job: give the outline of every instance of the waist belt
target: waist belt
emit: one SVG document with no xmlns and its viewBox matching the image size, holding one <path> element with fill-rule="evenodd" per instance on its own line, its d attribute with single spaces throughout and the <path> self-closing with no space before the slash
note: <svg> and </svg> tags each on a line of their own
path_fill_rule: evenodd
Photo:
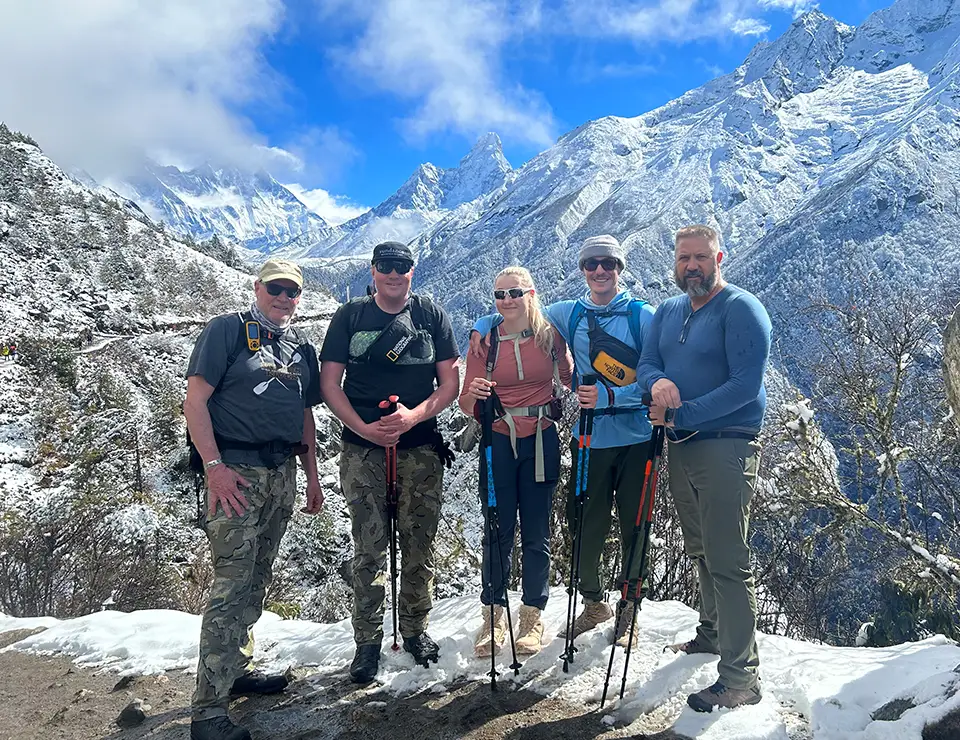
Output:
<svg viewBox="0 0 960 740">
<path fill-rule="evenodd" d="M 550 403 L 538 406 L 534 406 L 503 408 L 503 420 L 509 428 L 511 445 L 515 459 L 518 457 L 516 429 L 514 417 L 536 417 L 537 421 L 535 449 L 535 482 L 545 482 L 545 468 L 542 435 L 542 420 L 552 411 Z"/>
<path fill-rule="evenodd" d="M 594 409 L 594 416 L 614 416 L 627 413 L 635 413 L 641 411 L 641 408 L 606 407 L 602 409 Z"/>
<path fill-rule="evenodd" d="M 251 451 L 257 452 L 265 467 L 276 469 L 292 456 L 306 453 L 309 448 L 306 444 L 276 440 L 254 443 L 228 439 L 215 435 L 215 440 L 220 450 Z"/>
<path fill-rule="evenodd" d="M 667 435 L 671 442 L 678 444 L 690 443 L 701 440 L 724 439 L 736 439 L 755 440 L 758 433 L 750 432 L 722 430 L 712 431 L 705 431 L 674 429 L 672 430 L 667 430 Z"/>
</svg>

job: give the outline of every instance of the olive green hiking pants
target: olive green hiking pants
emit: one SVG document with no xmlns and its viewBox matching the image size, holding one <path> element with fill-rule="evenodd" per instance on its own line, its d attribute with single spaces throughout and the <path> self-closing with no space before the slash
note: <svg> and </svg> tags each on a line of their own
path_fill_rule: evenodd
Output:
<svg viewBox="0 0 960 740">
<path fill-rule="evenodd" d="M 621 533 L 621 566 L 617 578 L 616 587 L 622 590 L 624 578 L 629 579 L 628 595 L 634 599 L 639 574 L 643 534 L 639 536 L 632 563 L 627 563 L 642 492 L 644 472 L 651 442 L 647 441 L 626 446 L 591 450 L 587 472 L 588 477 L 582 524 L 579 591 L 585 600 L 603 601 L 604 589 L 601 582 L 600 567 L 604 546 L 611 527 L 613 506 L 615 502 Z M 578 448 L 578 440 L 572 440 L 571 448 L 573 464 L 567 494 L 567 519 L 572 537 L 574 533 Z"/>
<path fill-rule="evenodd" d="M 699 440 L 670 445 L 668 454 L 670 491 L 674 500 L 684 539 L 684 550 L 698 568 L 701 602 L 697 639 L 705 646 L 720 652 L 719 681 L 731 689 L 749 689 L 757 685 L 759 660 L 756 641 L 756 602 L 748 536 L 751 499 L 755 490 L 760 448 L 756 442 L 744 439 L 724 438 Z"/>
</svg>

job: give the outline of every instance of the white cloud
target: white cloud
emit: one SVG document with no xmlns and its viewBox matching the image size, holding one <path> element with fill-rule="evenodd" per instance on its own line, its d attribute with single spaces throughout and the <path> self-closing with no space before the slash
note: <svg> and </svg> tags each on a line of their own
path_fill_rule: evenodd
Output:
<svg viewBox="0 0 960 740">
<path fill-rule="evenodd" d="M 666 42 L 681 43 L 704 39 L 728 37 L 732 33 L 738 35 L 759 35 L 769 30 L 769 24 L 750 15 L 765 10 L 795 10 L 801 6 L 808 7 L 808 0 L 592 0 L 588 3 L 577 0 L 565 0 L 563 22 L 568 33 L 588 37 L 620 37 L 646 43 Z"/>
<path fill-rule="evenodd" d="M 818 3 L 813 0 L 758 0 L 760 7 L 766 9 L 788 10 L 792 11 L 794 16 L 798 16 L 814 7 L 818 7 Z"/>
<path fill-rule="evenodd" d="M 733 22 L 729 29 L 734 33 L 741 36 L 757 36 L 765 34 L 770 28 L 769 24 L 754 18 L 741 18 Z"/>
<path fill-rule="evenodd" d="M 115 174 L 134 164 L 146 153 L 183 161 L 211 159 L 231 164 L 290 163 L 289 153 L 270 148 L 236 110 L 239 105 L 268 98 L 276 80 L 257 49 L 278 29 L 282 19 L 282 0 L 218 0 L 214 2 L 171 0 L 155 3 L 120 0 L 44 0 L 40 2 L 5 2 L 0 38 L 0 120 L 33 135 L 50 154 L 65 164 L 86 167 L 93 175 Z"/>
<path fill-rule="evenodd" d="M 301 184 L 293 183 L 285 185 L 293 194 L 311 210 L 321 216 L 324 220 L 333 225 L 338 225 L 365 213 L 370 208 L 352 203 L 346 197 L 334 195 L 321 188 L 307 190 Z"/>
<path fill-rule="evenodd" d="M 319 0 L 328 20 L 360 22 L 361 30 L 348 47 L 338 49 L 334 56 L 346 69 L 378 88 L 414 102 L 416 109 L 401 123 L 409 136 L 421 140 L 434 133 L 453 132 L 472 138 L 493 129 L 506 138 L 542 145 L 553 143 L 557 128 L 550 109 L 540 96 L 507 79 L 502 68 L 502 56 L 508 43 L 539 26 L 542 16 L 540 2 L 512 4 L 507 0 L 387 0 L 347 3 L 342 0 Z"/>
</svg>

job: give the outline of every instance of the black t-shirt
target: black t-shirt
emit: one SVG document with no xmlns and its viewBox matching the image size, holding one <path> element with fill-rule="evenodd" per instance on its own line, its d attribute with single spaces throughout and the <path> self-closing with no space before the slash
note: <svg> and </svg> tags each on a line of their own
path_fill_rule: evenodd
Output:
<svg viewBox="0 0 960 740">
<path fill-rule="evenodd" d="M 368 424 L 380 418 L 379 402 L 391 395 L 397 395 L 404 406 L 414 408 L 431 396 L 436 387 L 436 364 L 458 357 L 458 349 L 449 317 L 443 309 L 425 297 L 412 295 L 403 311 L 408 311 L 415 333 L 399 358 L 393 363 L 367 351 L 396 316 L 380 309 L 373 297 L 356 298 L 340 307 L 329 324 L 319 360 L 346 364 L 344 391 L 358 415 Z M 436 435 L 436 419 L 432 418 L 421 423 L 400 437 L 397 447 L 405 449 L 430 443 Z M 343 435 L 344 441 L 368 447 L 376 446 L 344 426 Z"/>
<path fill-rule="evenodd" d="M 250 352 L 241 336 L 242 322 L 239 314 L 217 316 L 208 323 L 198 339 L 189 361 L 186 376 L 200 375 L 216 389 L 207 403 L 214 431 L 218 437 L 248 444 L 264 444 L 278 441 L 298 444 L 302 439 L 305 408 L 320 404 L 319 370 L 315 348 L 293 328 L 276 337 L 261 329 L 261 349 Z M 228 463 L 262 465 L 256 450 L 221 450 L 223 459 Z M 230 365 L 231 356 L 237 357 Z"/>
</svg>

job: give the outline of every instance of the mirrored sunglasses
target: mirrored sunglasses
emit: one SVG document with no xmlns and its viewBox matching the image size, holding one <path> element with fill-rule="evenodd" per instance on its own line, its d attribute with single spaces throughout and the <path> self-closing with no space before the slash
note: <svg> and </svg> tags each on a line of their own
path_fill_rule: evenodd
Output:
<svg viewBox="0 0 960 740">
<path fill-rule="evenodd" d="M 515 287 L 516 288 L 504 289 L 494 289 L 493 294 L 496 300 L 503 300 L 508 297 L 515 299 L 519 299 L 525 294 L 533 291 L 530 289 L 526 289 Z"/>
</svg>

